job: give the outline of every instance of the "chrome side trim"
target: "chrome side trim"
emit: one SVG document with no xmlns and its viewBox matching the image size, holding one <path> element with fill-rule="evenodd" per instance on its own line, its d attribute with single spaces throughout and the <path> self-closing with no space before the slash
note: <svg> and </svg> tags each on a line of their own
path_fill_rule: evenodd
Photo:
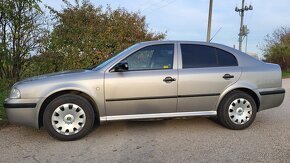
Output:
<svg viewBox="0 0 290 163">
<path fill-rule="evenodd" d="M 100 117 L 100 120 L 103 121 L 110 121 L 127 120 L 145 119 L 163 118 L 169 118 L 186 117 L 203 116 L 216 116 L 217 114 L 217 112 L 215 111 L 200 111 L 198 112 L 185 112 L 169 113 L 165 113 L 147 114 L 142 114 L 128 115 L 124 115 L 110 116 Z"/>
<path fill-rule="evenodd" d="M 106 116 L 102 116 L 104 117 L 100 117 L 100 122 L 106 122 L 107 118 Z"/>
</svg>

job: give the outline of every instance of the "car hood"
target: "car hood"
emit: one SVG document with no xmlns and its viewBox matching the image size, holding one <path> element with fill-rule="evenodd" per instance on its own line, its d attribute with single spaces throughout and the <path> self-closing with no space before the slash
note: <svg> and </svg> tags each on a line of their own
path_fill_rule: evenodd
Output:
<svg viewBox="0 0 290 163">
<path fill-rule="evenodd" d="M 68 77 L 71 76 L 79 76 L 80 74 L 84 74 L 88 72 L 90 72 L 93 70 L 70 70 L 72 71 L 67 71 L 52 73 L 42 75 L 38 76 L 31 77 L 23 80 L 17 83 L 18 84 L 24 83 L 32 81 L 44 80 L 48 79 L 57 78 L 63 78 L 63 79 Z"/>
</svg>

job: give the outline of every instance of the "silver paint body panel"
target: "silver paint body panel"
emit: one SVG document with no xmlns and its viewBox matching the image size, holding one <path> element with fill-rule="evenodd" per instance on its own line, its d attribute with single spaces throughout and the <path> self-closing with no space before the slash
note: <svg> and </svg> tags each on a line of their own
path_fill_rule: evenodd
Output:
<svg viewBox="0 0 290 163">
<path fill-rule="evenodd" d="M 117 120 L 135 119 L 184 117 L 189 116 L 215 116 L 219 104 L 225 95 L 231 91 L 237 89 L 248 89 L 254 92 L 260 101 L 259 111 L 279 106 L 283 102 L 284 94 L 260 95 L 260 92 L 282 90 L 281 70 L 278 65 L 264 63 L 244 53 L 229 47 L 218 44 L 201 42 L 179 41 L 152 41 L 137 44 L 125 50 L 101 66 L 91 70 L 81 70 L 49 74 L 31 78 L 18 82 L 13 86 L 21 91 L 21 99 L 6 99 L 5 103 L 9 104 L 28 103 L 36 103 L 36 108 L 5 108 L 10 122 L 23 124 L 37 128 L 39 128 L 39 120 L 40 109 L 46 99 L 56 93 L 63 91 L 78 91 L 83 93 L 92 99 L 97 106 L 95 108 L 98 113 L 101 122 Z M 159 44 L 175 44 L 174 61 L 173 68 L 165 70 L 141 71 L 117 72 L 109 72 L 113 67 L 122 60 L 136 51 L 144 47 Z M 239 66 L 234 67 L 200 68 L 182 69 L 182 64 L 180 43 L 204 45 L 222 49 L 232 54 L 237 58 Z M 169 84 L 162 81 L 167 75 L 177 79 Z M 234 79 L 226 80 L 221 77 L 226 73 L 234 75 Z"/>
<path fill-rule="evenodd" d="M 193 95 L 204 95 L 206 96 L 194 97 L 184 97 L 178 99 L 178 111 L 185 111 L 189 112 L 196 111 L 201 111 L 216 110 L 216 104 L 218 100 L 219 94 L 221 94 L 225 88 L 235 83 L 239 78 L 241 74 L 241 69 L 238 67 L 217 67 L 213 68 L 199 68 L 181 69 L 179 70 L 178 87 L 178 95 L 183 96 L 195 94 Z M 231 74 L 235 76 L 233 79 L 227 80 L 223 79 L 222 76 L 227 73 Z"/>
</svg>

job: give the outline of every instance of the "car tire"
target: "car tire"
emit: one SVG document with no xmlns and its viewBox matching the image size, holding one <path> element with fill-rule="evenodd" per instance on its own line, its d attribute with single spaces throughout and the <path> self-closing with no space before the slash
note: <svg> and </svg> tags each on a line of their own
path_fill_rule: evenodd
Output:
<svg viewBox="0 0 290 163">
<path fill-rule="evenodd" d="M 255 101 L 252 96 L 242 91 L 232 91 L 224 97 L 219 106 L 217 114 L 218 115 L 218 119 L 222 125 L 226 127 L 227 128 L 235 130 L 241 130 L 247 128 L 252 124 L 255 119 L 257 111 L 257 106 Z"/>
<path fill-rule="evenodd" d="M 94 125 L 95 116 L 93 108 L 89 102 L 84 98 L 80 96 L 72 94 L 67 94 L 58 97 L 51 101 L 46 108 L 43 118 L 43 122 L 44 126 L 50 135 L 55 138 L 62 141 L 71 141 L 79 139 L 87 135 L 92 129 Z"/>
</svg>

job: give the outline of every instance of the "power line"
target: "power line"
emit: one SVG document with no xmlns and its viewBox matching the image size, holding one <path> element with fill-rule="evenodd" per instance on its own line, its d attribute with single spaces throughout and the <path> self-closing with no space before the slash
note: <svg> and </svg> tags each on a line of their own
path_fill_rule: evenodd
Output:
<svg viewBox="0 0 290 163">
<path fill-rule="evenodd" d="M 139 8 L 143 6 L 144 5 L 148 4 L 150 1 L 151 0 L 146 0 L 148 1 L 145 1 L 141 3 L 140 4 L 138 7 Z"/>
<path fill-rule="evenodd" d="M 160 2 L 164 1 L 163 2 L 167 1 L 167 3 L 163 5 L 156 8 L 151 9 L 151 12 L 155 10 L 161 9 L 168 6 L 177 0 L 170 0 L 172 1 L 168 0 L 161 0 L 163 1 L 158 1 Z M 156 4 L 152 4 L 150 7 L 143 10 L 142 11 L 148 10 L 151 6 L 153 6 L 160 3 L 154 3 Z"/>
<path fill-rule="evenodd" d="M 148 5 L 147 4 L 147 8 L 146 6 L 142 11 L 143 12 L 151 8 L 152 7 L 156 6 L 157 5 L 161 2 L 162 3 L 164 1 L 168 1 L 166 0 L 162 0 L 160 1 L 154 2 Z"/>
<path fill-rule="evenodd" d="M 160 9 L 166 7 L 171 4 L 175 2 L 177 0 L 173 0 L 169 2 L 163 6 L 162 6 L 156 9 Z"/>
</svg>

